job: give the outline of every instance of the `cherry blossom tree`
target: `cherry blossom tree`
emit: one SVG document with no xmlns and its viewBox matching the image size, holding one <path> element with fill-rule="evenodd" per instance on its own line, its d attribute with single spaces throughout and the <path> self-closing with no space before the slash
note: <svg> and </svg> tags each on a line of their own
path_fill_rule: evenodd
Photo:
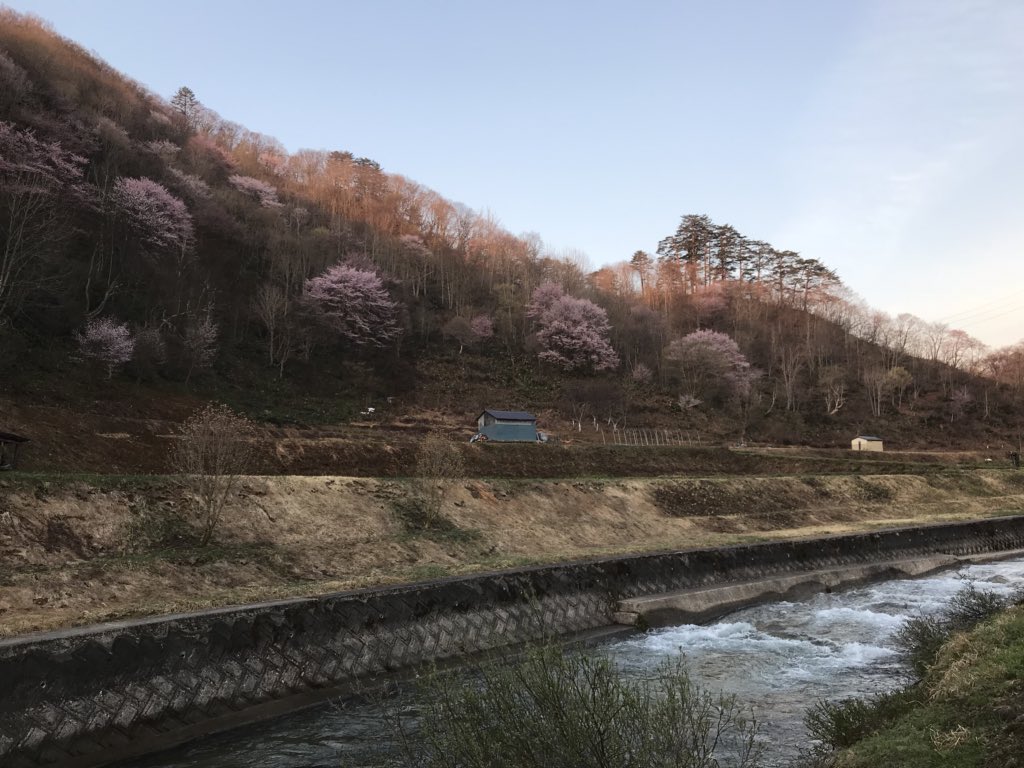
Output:
<svg viewBox="0 0 1024 768">
<path fill-rule="evenodd" d="M 554 303 L 561 299 L 565 295 L 562 286 L 554 282 L 548 281 L 539 285 L 533 292 L 529 306 L 527 308 L 527 316 L 533 318 L 539 318 L 552 307 Z"/>
<path fill-rule="evenodd" d="M 145 147 L 154 154 L 162 158 L 165 162 L 171 160 L 181 151 L 181 147 L 173 142 L 165 139 L 159 139 L 146 142 Z"/>
<path fill-rule="evenodd" d="M 273 185 L 253 177 L 235 174 L 228 178 L 229 183 L 238 191 L 259 201 L 260 205 L 266 208 L 279 208 L 283 206 L 278 199 L 278 192 Z"/>
<path fill-rule="evenodd" d="M 470 328 L 476 342 L 484 341 L 493 337 L 494 333 L 493 319 L 488 314 L 481 314 L 474 317 L 470 322 Z"/>
<path fill-rule="evenodd" d="M 650 368 L 642 362 L 640 362 L 633 367 L 630 376 L 632 382 L 637 385 L 642 386 L 649 384 L 653 377 L 653 374 Z"/>
<path fill-rule="evenodd" d="M 552 363 L 567 371 L 596 371 L 614 369 L 620 361 L 608 339 L 610 327 L 605 310 L 588 300 L 565 295 L 559 285 L 549 282 L 541 285 L 534 292 L 527 313 L 537 324 L 536 337 L 541 349 L 539 359 Z"/>
<path fill-rule="evenodd" d="M 79 352 L 82 357 L 93 359 L 106 367 L 107 379 L 111 378 L 117 369 L 132 359 L 135 346 L 135 341 L 127 324 L 118 322 L 111 318 L 99 318 L 89 320 L 82 331 L 75 335 L 79 345 Z"/>
<path fill-rule="evenodd" d="M 305 284 L 306 296 L 327 326 L 348 342 L 357 346 L 373 346 L 382 347 L 401 336 L 401 330 L 398 323 L 398 306 L 391 298 L 376 271 L 361 269 L 340 263 L 331 267 L 318 277 L 307 280 Z"/>
<path fill-rule="evenodd" d="M 111 197 L 117 213 L 124 219 L 145 250 L 151 254 L 173 253 L 183 257 L 192 246 L 194 239 L 194 230 L 192 218 L 185 203 L 170 193 L 165 187 L 148 178 L 129 178 L 121 177 L 115 182 Z"/>
<path fill-rule="evenodd" d="M 669 377 L 678 383 L 687 397 L 694 399 L 704 399 L 717 392 L 724 386 L 728 394 L 741 394 L 751 380 L 750 365 L 734 340 L 726 334 L 709 330 L 698 330 L 670 343 L 664 355 Z"/>
<path fill-rule="evenodd" d="M 209 185 L 199 177 L 194 175 L 188 174 L 172 167 L 167 169 L 177 184 L 177 188 L 182 191 L 189 197 L 195 199 L 204 199 L 210 197 L 211 191 Z"/>
<path fill-rule="evenodd" d="M 20 130 L 11 124 L 0 121 L 0 317 L 15 310 L 24 294 L 46 278 L 45 261 L 59 251 L 70 235 L 69 218 L 75 205 L 88 205 L 93 201 L 92 188 L 85 183 L 82 170 L 87 160 L 63 149 L 59 143 L 48 143 L 37 138 L 32 132 Z"/>
</svg>

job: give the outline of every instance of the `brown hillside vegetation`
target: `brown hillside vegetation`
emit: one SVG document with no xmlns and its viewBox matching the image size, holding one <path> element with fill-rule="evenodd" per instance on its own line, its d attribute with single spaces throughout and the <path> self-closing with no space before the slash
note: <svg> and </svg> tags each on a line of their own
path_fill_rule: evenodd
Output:
<svg viewBox="0 0 1024 768">
<path fill-rule="evenodd" d="M 929 474 L 576 480 L 467 480 L 445 482 L 441 520 L 426 523 L 416 515 L 413 482 L 344 477 L 251 477 L 244 480 L 211 547 L 198 547 L 194 522 L 187 519 L 181 490 L 164 478 L 80 481 L 11 477 L 0 480 L 0 633 L 7 635 L 50 628 L 366 586 L 609 554 L 735 543 L 763 539 L 844 532 L 882 526 L 1024 513 L 1024 475 L 1010 470 L 946 470 Z"/>
<path fill-rule="evenodd" d="M 124 419 L 179 421 L 206 400 L 221 400 L 257 420 L 280 425 L 333 425 L 358 420 L 361 411 L 390 402 L 392 417 L 419 420 L 427 410 L 444 414 L 448 428 L 462 428 L 482 406 L 543 410 L 556 432 L 578 426 L 682 428 L 711 442 L 754 441 L 838 447 L 858 432 L 879 433 L 902 448 L 1018 447 L 1023 433 L 1024 347 L 991 351 L 962 331 L 913 317 L 875 312 L 847 290 L 836 273 L 816 258 L 756 239 L 700 214 L 688 214 L 654 247 L 591 273 L 551 249 L 535 234 L 511 234 L 494 219 L 343 149 L 285 151 L 280 142 L 225 119 L 201 104 L 160 98 L 31 16 L 0 8 L 0 273 L 0 341 L 0 429 L 26 431 L 47 467 L 129 472 L 138 447 L 147 472 L 156 470 L 146 432 L 159 436 L 161 426 L 129 428 Z M 337 308 L 357 306 L 378 322 L 347 322 Z M 40 404 L 67 412 L 64 425 L 51 413 L 16 412 Z M 107 435 L 130 435 L 118 448 Z M 90 445 L 99 457 L 81 458 Z"/>
</svg>

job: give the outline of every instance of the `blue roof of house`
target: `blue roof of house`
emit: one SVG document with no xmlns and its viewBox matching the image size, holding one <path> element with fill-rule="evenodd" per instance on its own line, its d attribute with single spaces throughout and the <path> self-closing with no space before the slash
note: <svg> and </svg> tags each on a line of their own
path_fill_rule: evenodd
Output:
<svg viewBox="0 0 1024 768">
<path fill-rule="evenodd" d="M 536 416 L 530 413 L 521 411 L 506 411 L 500 410 L 486 409 L 482 412 L 492 416 L 497 419 L 503 420 L 526 421 L 536 421 Z"/>
<path fill-rule="evenodd" d="M 882 441 L 882 438 L 876 436 L 862 435 L 858 435 L 856 439 L 861 439 L 871 441 Z"/>
</svg>

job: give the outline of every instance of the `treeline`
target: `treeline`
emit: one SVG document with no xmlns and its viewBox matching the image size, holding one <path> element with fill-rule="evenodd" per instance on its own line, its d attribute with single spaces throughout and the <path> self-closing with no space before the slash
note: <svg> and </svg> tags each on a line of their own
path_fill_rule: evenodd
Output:
<svg viewBox="0 0 1024 768">
<path fill-rule="evenodd" d="M 497 221 L 347 151 L 303 150 L 289 155 L 277 141 L 221 118 L 185 86 L 165 102 L 31 17 L 0 9 L 0 315 L 8 364 L 42 338 L 61 340 L 113 376 L 126 365 L 136 377 L 188 380 L 219 360 L 258 359 L 280 377 L 305 364 L 329 370 L 341 359 L 380 359 L 396 352 L 426 354 L 442 343 L 460 351 L 469 346 L 518 364 L 532 357 L 574 379 L 616 379 L 619 387 L 679 395 L 679 408 L 706 402 L 744 412 L 801 411 L 838 415 L 854 393 L 875 416 L 912 406 L 923 393 L 938 391 L 956 419 L 1000 385 L 1020 396 L 1024 367 L 1020 346 L 990 354 L 967 334 L 903 315 L 893 319 L 871 310 L 846 291 L 836 273 L 819 262 L 747 237 L 702 215 L 687 215 L 656 249 L 588 275 L 576 260 L 548 252 L 538 234 L 513 235 Z M 700 392 L 687 365 L 716 349 L 731 386 Z"/>
</svg>

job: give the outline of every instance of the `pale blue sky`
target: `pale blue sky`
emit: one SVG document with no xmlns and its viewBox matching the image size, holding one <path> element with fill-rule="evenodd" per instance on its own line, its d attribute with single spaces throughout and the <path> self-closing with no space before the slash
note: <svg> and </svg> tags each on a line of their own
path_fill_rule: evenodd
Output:
<svg viewBox="0 0 1024 768">
<path fill-rule="evenodd" d="M 996 346 L 1024 338 L 1024 3 L 1013 0 L 791 0 L 731 2 L 516 2 L 388 0 L 355 2 L 188 0 L 167 3 L 102 0 L 5 0 L 9 6 L 45 17 L 59 31 L 166 98 L 184 83 L 221 116 L 280 139 L 290 151 L 307 147 L 350 150 L 477 209 L 489 209 L 511 232 L 537 231 L 553 249 L 580 248 L 594 266 L 627 258 L 637 248 L 652 251 L 684 213 L 702 212 L 749 235 L 827 262 L 874 307 L 949 322 Z"/>
</svg>

